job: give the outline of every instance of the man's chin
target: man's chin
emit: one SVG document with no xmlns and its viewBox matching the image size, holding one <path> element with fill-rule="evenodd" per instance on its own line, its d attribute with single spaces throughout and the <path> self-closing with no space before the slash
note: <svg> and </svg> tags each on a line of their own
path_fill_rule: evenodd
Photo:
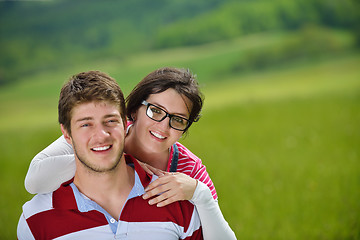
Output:
<svg viewBox="0 0 360 240">
<path fill-rule="evenodd" d="M 121 159 L 119 157 L 118 160 L 108 164 L 97 164 L 99 165 L 89 163 L 89 162 L 80 158 L 78 158 L 82 165 L 91 172 L 98 173 L 106 173 L 111 172 L 116 170 L 119 165 Z"/>
</svg>

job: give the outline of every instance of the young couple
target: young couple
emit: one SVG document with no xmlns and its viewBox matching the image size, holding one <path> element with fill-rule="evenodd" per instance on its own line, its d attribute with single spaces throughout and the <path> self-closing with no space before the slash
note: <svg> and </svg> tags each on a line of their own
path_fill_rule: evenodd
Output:
<svg viewBox="0 0 360 240">
<path fill-rule="evenodd" d="M 32 161 L 25 180 L 26 189 L 31 193 L 40 193 L 24 205 L 18 228 L 18 239 L 58 238 L 63 239 L 69 238 L 98 239 L 110 238 L 131 239 L 236 239 L 235 235 L 227 223 L 220 211 L 214 186 L 201 160 L 177 141 L 187 132 L 192 123 L 198 120 L 203 101 L 194 76 L 188 70 L 173 68 L 161 68 L 147 75 L 134 89 L 126 99 L 126 107 L 121 90 L 115 80 L 102 72 L 92 71 L 75 75 L 62 88 L 59 101 L 59 120 L 63 135 L 37 155 Z"/>
</svg>

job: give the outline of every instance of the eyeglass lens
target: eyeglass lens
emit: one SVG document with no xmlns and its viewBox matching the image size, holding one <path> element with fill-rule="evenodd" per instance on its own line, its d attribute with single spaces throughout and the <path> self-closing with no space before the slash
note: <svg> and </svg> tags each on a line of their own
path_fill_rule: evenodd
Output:
<svg viewBox="0 0 360 240">
<path fill-rule="evenodd" d="M 160 108 L 156 106 L 152 105 L 149 104 L 146 112 L 147 116 L 154 120 L 159 122 L 163 120 L 168 116 L 169 116 L 170 120 L 170 126 L 175 129 L 180 130 L 185 130 L 188 124 L 188 120 L 179 116 L 168 114 L 167 112 Z"/>
</svg>

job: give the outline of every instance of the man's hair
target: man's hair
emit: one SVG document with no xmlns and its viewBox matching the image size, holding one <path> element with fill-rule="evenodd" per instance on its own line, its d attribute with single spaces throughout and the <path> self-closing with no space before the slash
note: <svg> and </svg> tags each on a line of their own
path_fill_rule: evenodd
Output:
<svg viewBox="0 0 360 240">
<path fill-rule="evenodd" d="M 182 69 L 171 67 L 165 67 L 156 70 L 147 75 L 143 80 L 139 82 L 126 99 L 127 105 L 127 115 L 130 120 L 133 121 L 132 114 L 135 113 L 142 104 L 143 100 L 146 100 L 151 94 L 155 94 L 163 92 L 170 88 L 175 90 L 179 94 L 184 96 L 189 99 L 192 105 L 189 110 L 190 114 L 189 119 L 191 124 L 199 119 L 201 110 L 203 105 L 203 96 L 199 90 L 198 83 L 194 75 L 190 71 L 186 69 Z"/>
<path fill-rule="evenodd" d="M 61 90 L 59 99 L 58 110 L 58 119 L 60 124 L 62 124 L 68 133 L 71 134 L 71 120 L 73 108 L 81 104 L 96 101 L 105 101 L 109 103 L 114 104 L 119 107 L 119 112 L 123 120 L 124 128 L 126 127 L 126 112 L 124 96 L 118 84 L 113 78 L 106 74 L 99 71 L 90 71 L 77 74 L 71 77 L 67 83 L 65 83 Z"/>
</svg>

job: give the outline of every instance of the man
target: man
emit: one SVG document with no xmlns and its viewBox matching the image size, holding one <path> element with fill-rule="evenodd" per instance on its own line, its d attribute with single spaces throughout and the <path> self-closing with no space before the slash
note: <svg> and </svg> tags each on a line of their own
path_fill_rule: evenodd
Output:
<svg viewBox="0 0 360 240">
<path fill-rule="evenodd" d="M 193 205 L 187 201 L 182 201 L 160 208 L 151 205 L 141 197 L 146 187 L 155 177 L 149 176 L 130 155 L 123 155 L 126 121 L 124 98 L 121 90 L 115 80 L 103 73 L 95 71 L 91 71 L 74 75 L 62 88 L 59 101 L 59 122 L 61 126 L 61 130 L 68 143 L 72 145 L 75 153 L 76 170 L 74 179 L 65 183 L 57 190 L 48 194 L 38 194 L 30 201 L 24 204 L 23 211 L 18 224 L 18 239 L 137 239 L 203 239 L 199 217 Z"/>
</svg>

